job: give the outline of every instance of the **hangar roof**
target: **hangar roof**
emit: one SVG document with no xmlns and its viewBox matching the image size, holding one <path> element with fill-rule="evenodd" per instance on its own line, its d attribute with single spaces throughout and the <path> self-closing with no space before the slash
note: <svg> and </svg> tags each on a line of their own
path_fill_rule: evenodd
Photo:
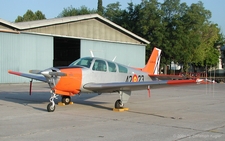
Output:
<svg viewBox="0 0 225 141">
<path fill-rule="evenodd" d="M 106 24 L 109 25 L 114 28 L 121 31 L 134 38 L 139 40 L 143 43 L 145 44 L 149 44 L 150 42 L 129 31 L 122 27 L 108 20 L 97 14 L 91 14 L 87 15 L 83 15 L 67 17 L 50 19 L 41 20 L 25 22 L 13 23 L 0 19 L 0 24 L 3 24 L 3 26 L 0 25 L 0 29 L 8 29 L 6 27 L 7 27 L 12 30 L 12 29 L 16 31 L 27 31 L 30 29 L 38 28 L 43 27 L 54 25 L 58 25 L 61 24 L 74 22 L 87 20 L 92 19 L 97 19 Z M 3 28 L 1 27 L 3 27 L 5 26 L 5 28 Z M 1 30 L 3 31 L 5 30 Z"/>
</svg>

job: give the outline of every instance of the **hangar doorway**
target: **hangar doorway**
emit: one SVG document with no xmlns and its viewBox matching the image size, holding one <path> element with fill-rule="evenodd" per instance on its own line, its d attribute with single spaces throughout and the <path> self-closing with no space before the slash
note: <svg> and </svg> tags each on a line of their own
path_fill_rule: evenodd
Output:
<svg viewBox="0 0 225 141">
<path fill-rule="evenodd" d="M 80 58 L 80 39 L 66 38 L 58 37 L 54 37 L 54 55 L 53 66 L 67 66 L 75 60 L 79 58 Z"/>
</svg>

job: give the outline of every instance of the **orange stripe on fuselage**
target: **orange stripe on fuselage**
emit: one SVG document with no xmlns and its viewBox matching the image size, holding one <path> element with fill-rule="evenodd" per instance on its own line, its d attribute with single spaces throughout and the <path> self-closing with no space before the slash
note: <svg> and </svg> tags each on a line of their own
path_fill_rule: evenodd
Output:
<svg viewBox="0 0 225 141">
<path fill-rule="evenodd" d="M 82 69 L 80 68 L 69 68 L 67 69 L 60 69 L 60 71 L 67 74 L 67 76 L 62 76 L 59 81 L 54 88 L 54 89 L 57 94 L 64 95 L 71 95 L 78 94 L 80 91 L 82 79 Z"/>
</svg>

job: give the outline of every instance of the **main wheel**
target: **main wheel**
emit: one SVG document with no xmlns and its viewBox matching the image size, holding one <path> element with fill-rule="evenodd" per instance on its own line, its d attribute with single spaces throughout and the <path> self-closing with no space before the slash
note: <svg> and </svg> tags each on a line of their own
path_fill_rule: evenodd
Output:
<svg viewBox="0 0 225 141">
<path fill-rule="evenodd" d="M 54 112 L 55 110 L 55 104 L 53 107 L 53 103 L 50 102 L 47 106 L 47 111 L 50 112 Z"/>
<path fill-rule="evenodd" d="M 62 103 L 65 103 L 65 105 L 69 105 L 71 101 L 71 97 L 69 96 L 62 96 Z"/>
<path fill-rule="evenodd" d="M 122 102 L 119 98 L 115 103 L 115 108 L 118 109 L 122 108 L 123 107 Z"/>
</svg>

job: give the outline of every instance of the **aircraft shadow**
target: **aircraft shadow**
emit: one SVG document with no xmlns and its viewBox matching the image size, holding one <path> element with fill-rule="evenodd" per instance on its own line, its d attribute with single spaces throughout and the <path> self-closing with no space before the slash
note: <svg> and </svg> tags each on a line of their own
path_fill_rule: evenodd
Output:
<svg viewBox="0 0 225 141">
<path fill-rule="evenodd" d="M 80 99 L 78 100 L 74 100 L 75 103 L 80 105 L 89 106 L 101 109 L 109 110 L 113 110 L 112 109 L 111 107 L 102 106 L 102 104 L 107 104 L 107 102 L 103 102 L 89 101 L 90 100 L 86 101 L 84 99 Z"/>
<path fill-rule="evenodd" d="M 32 95 L 29 95 L 29 92 L 25 91 L 20 92 L 4 91 L 0 91 L 0 100 L 19 104 L 26 106 L 32 107 L 33 109 L 41 111 L 46 111 L 46 108 L 41 108 L 37 105 L 34 104 L 45 104 L 49 103 L 50 93 L 48 92 L 32 92 Z M 81 94 L 78 99 L 76 96 L 72 97 L 72 102 L 75 102 L 73 103 L 78 104 L 86 106 L 90 106 L 101 109 L 110 110 L 113 108 L 106 107 L 101 104 L 105 104 L 108 102 L 100 102 L 87 100 L 97 96 L 99 95 L 95 94 Z M 61 98 L 62 97 L 58 96 L 58 99 L 55 99 L 55 103 L 61 102 Z M 69 104 L 68 106 L 70 106 Z"/>
<path fill-rule="evenodd" d="M 44 110 L 44 108 L 40 108 L 37 106 L 33 106 L 33 104 L 40 104 L 47 103 L 49 98 L 50 96 L 50 95 L 46 93 L 47 94 L 44 94 L 40 92 L 32 92 L 32 94 L 30 97 L 29 93 L 24 91 L 25 92 L 8 92 L 2 91 L 4 92 L 0 92 L 0 100 L 19 104 L 26 106 L 32 107 L 34 109 L 42 111 L 46 111 L 46 107 Z M 48 95 L 49 97 L 47 97 Z"/>
</svg>

